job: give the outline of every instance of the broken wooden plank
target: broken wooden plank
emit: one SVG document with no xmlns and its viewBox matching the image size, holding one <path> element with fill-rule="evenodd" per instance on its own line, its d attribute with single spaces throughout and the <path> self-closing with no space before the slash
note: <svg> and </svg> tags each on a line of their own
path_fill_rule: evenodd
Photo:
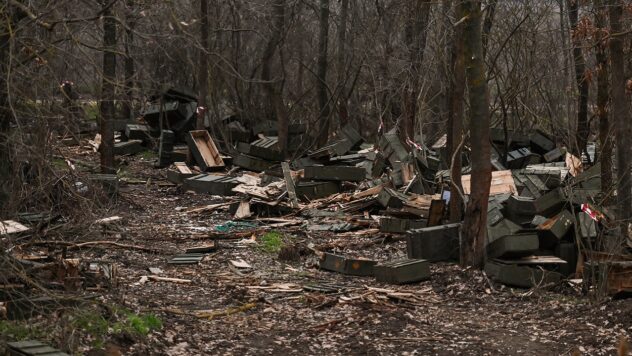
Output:
<svg viewBox="0 0 632 356">
<path fill-rule="evenodd" d="M 294 209 L 299 208 L 294 182 L 288 162 L 282 162 L 281 164 L 286 184 L 286 187 L 291 204 Z"/>
<path fill-rule="evenodd" d="M 492 179 L 490 189 L 490 195 L 503 194 L 507 193 L 512 194 L 517 194 L 517 191 L 511 170 L 507 170 L 503 171 L 498 171 L 492 172 Z M 462 178 L 462 183 L 464 194 L 470 194 L 471 192 L 470 187 L 471 175 L 464 175 Z"/>
<path fill-rule="evenodd" d="M 21 233 L 30 230 L 30 228 L 21 224 L 18 222 L 11 220 L 7 220 L 3 221 L 0 221 L 0 235 L 11 235 Z"/>
</svg>

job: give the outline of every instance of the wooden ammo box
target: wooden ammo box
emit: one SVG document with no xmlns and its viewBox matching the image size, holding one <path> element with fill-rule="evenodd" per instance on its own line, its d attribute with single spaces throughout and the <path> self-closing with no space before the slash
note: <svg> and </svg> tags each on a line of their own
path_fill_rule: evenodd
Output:
<svg viewBox="0 0 632 356">
<path fill-rule="evenodd" d="M 43 356 L 70 356 L 70 355 L 59 350 L 51 347 L 39 341 L 35 340 L 12 342 L 7 343 L 7 356 L 28 356 L 32 355 Z"/>
<path fill-rule="evenodd" d="M 278 138 L 274 138 L 264 137 L 249 144 L 247 143 L 239 142 L 237 146 L 237 151 L 246 155 L 260 158 L 271 161 L 280 161 L 284 158 L 278 148 Z"/>
<path fill-rule="evenodd" d="M 407 260 L 402 260 L 376 264 L 373 268 L 374 274 L 377 280 L 381 282 L 396 284 L 412 283 L 430 279 L 430 272 L 429 263 L 427 260 L 419 259 L 405 259 Z"/>
<path fill-rule="evenodd" d="M 407 252 L 408 258 L 415 259 L 425 259 L 431 262 L 453 260 L 458 259 L 460 238 L 460 223 L 449 224 L 409 230 L 407 234 Z"/>
<path fill-rule="evenodd" d="M 184 180 L 184 189 L 192 190 L 198 193 L 208 193 L 213 195 L 226 196 L 230 196 L 236 194 L 231 190 L 239 184 L 239 183 L 234 177 L 218 175 L 201 174 Z"/>
<path fill-rule="evenodd" d="M 564 238 L 574 224 L 574 217 L 569 211 L 563 210 L 562 212 L 554 217 L 549 219 L 538 226 L 538 234 L 540 238 L 540 244 L 543 249 L 553 249 L 562 238 Z"/>
<path fill-rule="evenodd" d="M 558 213 L 566 203 L 566 196 L 562 188 L 557 188 L 536 199 L 535 204 L 537 214 L 547 217 L 551 217 Z"/>
<path fill-rule="evenodd" d="M 114 155 L 131 155 L 135 154 L 144 150 L 142 146 L 142 140 L 130 140 L 128 141 L 118 142 L 114 144 Z"/>
<path fill-rule="evenodd" d="M 346 257 L 329 253 L 325 253 L 321 259 L 319 264 L 319 268 L 323 269 L 354 276 L 373 276 L 373 268 L 377 261 L 358 258 L 346 258 Z"/>
<path fill-rule="evenodd" d="M 188 145 L 198 165 L 202 171 L 206 171 L 223 168 L 225 165 L 218 151 L 216 146 L 209 133 L 205 130 L 196 130 L 194 131 L 190 131 L 187 140 Z"/>
<path fill-rule="evenodd" d="M 308 166 L 304 168 L 304 177 L 307 179 L 323 180 L 342 181 L 353 181 L 357 182 L 362 181 L 366 178 L 366 171 L 363 167 L 340 166 Z"/>
<path fill-rule="evenodd" d="M 241 167 L 251 171 L 260 172 L 270 169 L 274 163 L 263 159 L 242 154 L 238 154 L 233 157 L 233 165 Z"/>
<path fill-rule="evenodd" d="M 107 194 L 112 196 L 118 194 L 119 186 L 119 177 L 115 174 L 93 174 L 88 177 L 89 180 L 94 183 L 99 183 Z"/>
<path fill-rule="evenodd" d="M 408 201 L 409 197 L 391 188 L 385 187 L 378 195 L 377 200 L 383 207 L 387 208 L 391 207 L 392 208 L 402 208 L 405 201 Z"/>
<path fill-rule="evenodd" d="M 563 276 L 559 273 L 538 268 L 539 265 L 520 264 L 515 261 L 510 261 L 490 260 L 485 265 L 484 271 L 491 279 L 497 282 L 512 286 L 524 288 L 531 288 L 537 285 L 545 285 L 551 283 L 559 283 Z"/>
<path fill-rule="evenodd" d="M 187 165 L 183 162 L 174 162 L 174 169 L 167 169 L 167 180 L 175 184 L 183 184 L 184 180 L 195 176 L 198 174 L 193 173 Z"/>
<path fill-rule="evenodd" d="M 147 125 L 127 124 L 125 128 L 125 135 L 128 139 L 133 140 L 140 140 L 145 142 L 158 135 L 159 135 L 159 130 L 153 130 Z"/>
<path fill-rule="evenodd" d="M 326 182 L 298 182 L 295 188 L 296 194 L 298 198 L 311 200 L 323 198 L 340 192 L 340 184 L 337 182 L 330 181 Z"/>
<path fill-rule="evenodd" d="M 389 161 L 393 166 L 400 162 L 404 162 L 408 157 L 408 152 L 401 142 L 397 134 L 395 133 L 387 133 L 382 136 L 379 142 L 379 146 L 384 155 Z"/>
<path fill-rule="evenodd" d="M 532 148 L 534 152 L 541 154 L 545 154 L 555 149 L 555 143 L 543 132 L 539 130 L 534 131 L 530 136 L 531 149 Z"/>
<path fill-rule="evenodd" d="M 489 258 L 504 257 L 519 257 L 531 255 L 539 249 L 539 242 L 538 235 L 534 233 L 520 233 L 518 234 L 501 236 L 487 245 L 487 254 Z"/>
<path fill-rule="evenodd" d="M 506 216 L 516 223 L 521 224 L 525 224 L 529 223 L 534 215 L 536 215 L 535 200 L 536 199 L 524 197 L 519 196 L 511 195 L 507 201 L 506 210 Z"/>
<path fill-rule="evenodd" d="M 407 219 L 392 217 L 381 217 L 380 220 L 380 232 L 389 233 L 406 233 L 408 230 L 422 228 L 427 226 L 427 220 L 419 219 Z"/>
</svg>

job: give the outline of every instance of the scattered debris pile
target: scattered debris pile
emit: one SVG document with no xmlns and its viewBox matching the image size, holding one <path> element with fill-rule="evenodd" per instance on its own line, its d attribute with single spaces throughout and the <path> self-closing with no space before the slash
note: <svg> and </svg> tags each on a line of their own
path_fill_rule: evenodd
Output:
<svg viewBox="0 0 632 356">
<path fill-rule="evenodd" d="M 447 223 L 446 212 L 451 189 L 444 137 L 429 149 L 413 142 L 410 150 L 394 131 L 384 133 L 376 146 L 367 144 L 351 126 L 344 126 L 331 144 L 285 162 L 279 150 L 277 137 L 260 134 L 252 142 L 236 142 L 233 153 L 222 155 L 207 131 L 189 131 L 187 141 L 193 162 L 176 162 L 167 171 L 167 179 L 185 190 L 225 197 L 235 220 L 271 218 L 282 215 L 281 223 L 303 226 L 309 231 L 406 240 L 408 260 L 399 261 L 372 261 L 359 256 L 347 256 L 323 251 L 320 268 L 350 275 L 375 276 L 378 280 L 396 283 L 413 282 L 429 278 L 428 262 L 459 261 L 460 223 Z M 589 165 L 560 147 L 544 132 L 536 131 L 530 135 L 493 129 L 493 173 L 488 215 L 488 232 L 486 273 L 494 281 L 517 287 L 545 286 L 565 279 L 591 281 L 598 275 L 607 279 L 611 293 L 632 291 L 627 243 L 609 244 L 614 238 L 614 219 L 603 205 L 599 164 Z M 466 198 L 470 188 L 469 167 L 464 167 L 462 179 L 463 193 Z M 616 262 L 603 257 L 616 251 L 620 256 Z M 275 130 L 262 124 L 259 131 L 275 134 Z M 594 156 L 583 159 L 590 162 Z"/>
</svg>

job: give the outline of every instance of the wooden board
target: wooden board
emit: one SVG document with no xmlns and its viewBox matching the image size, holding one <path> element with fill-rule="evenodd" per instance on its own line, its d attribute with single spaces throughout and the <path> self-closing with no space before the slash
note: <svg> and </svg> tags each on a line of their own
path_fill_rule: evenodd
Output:
<svg viewBox="0 0 632 356">
<path fill-rule="evenodd" d="M 4 221 L 0 221 L 0 235 L 9 235 L 17 233 L 24 232 L 29 230 L 29 228 L 23 225 L 18 222 L 11 220 L 6 220 Z"/>
<path fill-rule="evenodd" d="M 517 194 L 517 190 L 512 174 L 511 170 L 506 170 L 504 171 L 498 171 L 492 172 L 492 177 L 490 191 L 490 195 L 502 194 L 507 193 L 513 194 Z M 465 194 L 471 194 L 470 183 L 471 179 L 471 175 L 464 175 L 462 178 L 462 183 L 463 189 Z"/>
</svg>

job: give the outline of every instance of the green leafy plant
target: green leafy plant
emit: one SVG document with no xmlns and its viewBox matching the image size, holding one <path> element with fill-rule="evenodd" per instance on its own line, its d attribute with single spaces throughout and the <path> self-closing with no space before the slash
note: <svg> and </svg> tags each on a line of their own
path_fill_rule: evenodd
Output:
<svg viewBox="0 0 632 356">
<path fill-rule="evenodd" d="M 266 252 L 271 253 L 278 253 L 284 245 L 283 236 L 282 234 L 276 231 L 271 231 L 265 233 L 260 239 L 260 248 Z"/>
</svg>

